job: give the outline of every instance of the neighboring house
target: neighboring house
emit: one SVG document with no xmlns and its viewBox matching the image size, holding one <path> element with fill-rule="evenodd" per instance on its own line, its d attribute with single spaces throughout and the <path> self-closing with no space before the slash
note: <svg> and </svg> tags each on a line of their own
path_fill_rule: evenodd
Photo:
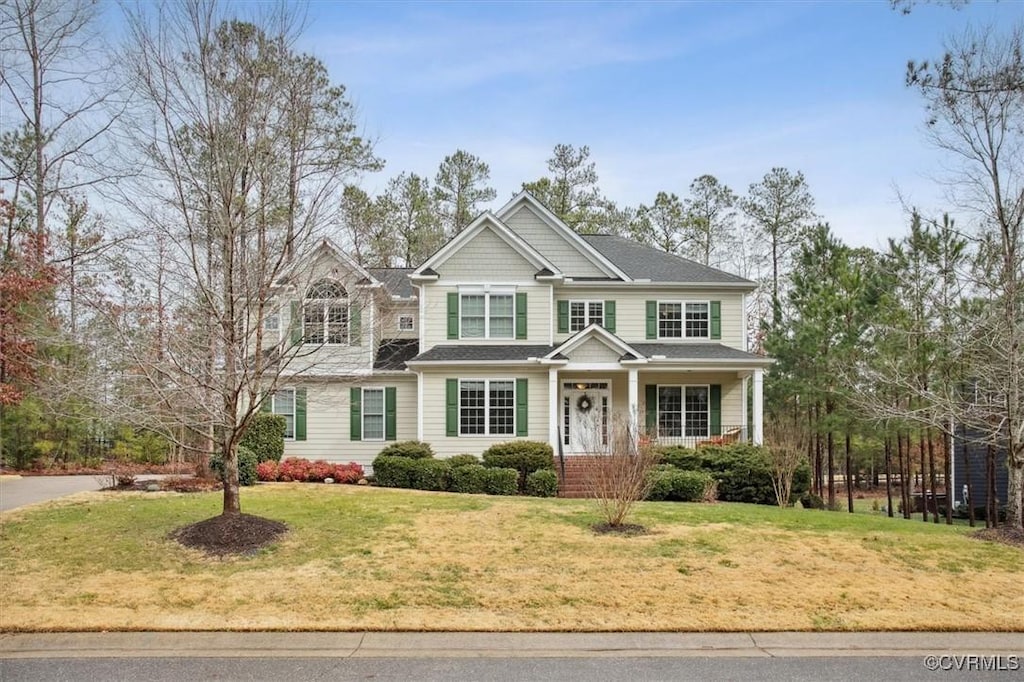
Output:
<svg viewBox="0 0 1024 682">
<path fill-rule="evenodd" d="M 953 442 L 950 489 L 953 493 L 955 509 L 966 515 L 969 505 L 974 507 L 976 516 L 981 519 L 989 508 L 990 500 L 994 501 L 996 508 L 1005 511 L 1008 499 L 1008 476 L 1006 448 L 991 448 L 982 432 L 962 425 L 956 427 Z"/>
<path fill-rule="evenodd" d="M 286 454 L 368 464 L 388 441 L 417 439 L 429 442 L 440 456 L 481 452 L 493 443 L 515 439 L 542 440 L 564 454 L 591 453 L 602 448 L 618 424 L 635 436 L 663 443 L 693 445 L 712 439 L 762 441 L 762 376 L 771 360 L 746 352 L 745 298 L 756 286 L 745 279 L 614 236 L 576 234 L 525 191 L 494 214 L 487 211 L 415 270 L 365 270 L 327 241 L 303 264 L 314 271 L 302 296 L 286 282 L 277 333 L 289 334 L 309 351 L 288 366 L 295 379 L 284 379 L 267 407 L 289 419 Z"/>
</svg>

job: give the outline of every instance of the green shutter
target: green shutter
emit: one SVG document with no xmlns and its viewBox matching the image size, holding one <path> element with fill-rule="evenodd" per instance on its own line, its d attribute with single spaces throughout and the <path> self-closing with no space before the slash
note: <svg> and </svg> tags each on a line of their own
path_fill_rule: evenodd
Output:
<svg viewBox="0 0 1024 682">
<path fill-rule="evenodd" d="M 447 339 L 459 339 L 459 294 L 456 292 L 451 292 L 447 294 Z"/>
<path fill-rule="evenodd" d="M 295 388 L 295 440 L 304 442 L 307 438 L 307 392 L 306 388 Z"/>
<path fill-rule="evenodd" d="M 710 339 L 721 339 L 721 301 L 710 301 Z"/>
<path fill-rule="evenodd" d="M 616 302 L 613 300 L 608 300 L 604 302 L 604 328 L 611 333 L 615 333 L 616 329 Z"/>
<path fill-rule="evenodd" d="M 302 321 L 301 317 L 302 313 L 301 305 L 301 301 L 295 300 L 290 301 L 290 340 L 293 345 L 297 345 L 302 343 Z"/>
<path fill-rule="evenodd" d="M 361 407 L 362 389 L 357 387 L 352 387 L 350 390 L 350 441 L 361 441 L 361 422 L 362 416 Z"/>
<path fill-rule="evenodd" d="M 657 434 L 657 386 L 652 384 L 645 385 L 645 420 L 646 434 L 648 438 L 655 438 Z"/>
<path fill-rule="evenodd" d="M 569 301 L 565 300 L 559 300 L 557 303 L 557 329 L 558 333 L 568 333 L 569 329 Z"/>
<path fill-rule="evenodd" d="M 528 412 L 528 380 L 525 378 L 516 378 L 516 435 L 522 437 L 529 435 Z"/>
<path fill-rule="evenodd" d="M 721 413 L 721 385 L 711 385 L 709 394 L 710 410 L 709 418 L 710 424 L 710 435 L 714 436 L 718 436 L 722 434 Z"/>
<path fill-rule="evenodd" d="M 355 305 L 350 305 L 349 312 L 349 344 L 355 346 L 361 345 L 362 336 L 361 335 L 361 308 Z"/>
<path fill-rule="evenodd" d="M 648 300 L 646 303 L 646 339 L 657 339 L 658 326 L 657 323 L 657 301 Z"/>
<path fill-rule="evenodd" d="M 396 440 L 396 387 L 385 387 L 385 440 Z"/>
<path fill-rule="evenodd" d="M 525 292 L 515 293 L 515 336 L 517 340 L 523 340 L 527 339 L 527 295 Z"/>
<path fill-rule="evenodd" d="M 458 436 L 458 380 L 450 378 L 446 380 L 446 435 L 450 437 Z"/>
</svg>

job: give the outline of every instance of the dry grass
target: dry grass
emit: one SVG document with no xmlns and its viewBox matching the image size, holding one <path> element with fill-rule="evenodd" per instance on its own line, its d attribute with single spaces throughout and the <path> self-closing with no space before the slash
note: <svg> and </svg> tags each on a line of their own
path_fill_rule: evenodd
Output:
<svg viewBox="0 0 1024 682">
<path fill-rule="evenodd" d="M 72 503 L 1 515 L 0 558 L 5 578 L 0 596 L 0 627 L 4 630 L 176 629 L 465 630 L 543 631 L 548 630 L 1024 630 L 1024 550 L 967 538 L 964 529 L 866 516 L 726 504 L 641 503 L 634 516 L 653 533 L 636 537 L 597 536 L 588 527 L 599 519 L 588 501 L 482 497 L 349 487 L 284 484 L 247 489 L 242 498 L 244 511 L 285 521 L 293 530 L 281 543 L 250 558 L 211 560 L 166 538 L 171 530 L 217 512 L 218 494 L 98 493 L 80 496 Z"/>
</svg>

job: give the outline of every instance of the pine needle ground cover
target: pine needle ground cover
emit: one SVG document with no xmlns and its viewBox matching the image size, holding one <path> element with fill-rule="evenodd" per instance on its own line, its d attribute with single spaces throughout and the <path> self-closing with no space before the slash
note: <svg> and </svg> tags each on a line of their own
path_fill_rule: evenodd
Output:
<svg viewBox="0 0 1024 682">
<path fill-rule="evenodd" d="M 642 503 L 633 519 L 651 530 L 639 536 L 597 535 L 589 528 L 599 520 L 589 501 L 476 496 L 343 486 L 275 484 L 244 491 L 243 511 L 286 523 L 288 530 L 277 543 L 241 557 L 216 558 L 186 548 L 170 537 L 174 530 L 218 513 L 219 493 L 84 493 L 68 501 L 3 514 L 0 526 L 0 630 L 471 630 L 475 631 L 1024 630 L 1024 549 L 969 538 L 968 529 L 881 517 L 732 504 Z"/>
</svg>

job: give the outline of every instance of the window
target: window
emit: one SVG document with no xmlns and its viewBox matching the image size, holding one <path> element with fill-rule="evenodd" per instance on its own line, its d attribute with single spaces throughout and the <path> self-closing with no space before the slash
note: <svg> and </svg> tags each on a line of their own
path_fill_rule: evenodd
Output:
<svg viewBox="0 0 1024 682">
<path fill-rule="evenodd" d="M 385 440 L 385 396 L 383 388 L 363 388 L 362 393 L 362 440 Z"/>
<path fill-rule="evenodd" d="M 460 336 L 465 339 L 482 338 L 513 339 L 515 332 L 515 314 L 514 295 L 510 294 L 475 293 L 461 295 L 459 308 L 460 320 Z"/>
<path fill-rule="evenodd" d="M 399 320 L 398 327 L 400 331 L 414 331 L 415 327 L 415 323 L 414 316 L 410 315 L 400 315 Z"/>
<path fill-rule="evenodd" d="M 513 435 L 515 431 L 515 382 L 510 380 L 459 380 L 459 435 Z"/>
<path fill-rule="evenodd" d="M 307 293 L 303 313 L 303 341 L 308 344 L 347 344 L 349 340 L 349 305 L 346 291 L 340 284 L 326 280 L 321 280 L 310 287 Z"/>
<path fill-rule="evenodd" d="M 710 338 L 710 315 L 708 302 L 658 302 L 658 338 Z"/>
<path fill-rule="evenodd" d="M 709 386 L 658 386 L 658 437 L 707 437 L 709 433 L 710 415 Z"/>
<path fill-rule="evenodd" d="M 270 332 L 279 332 L 280 316 L 278 311 L 276 308 L 272 308 L 265 314 L 264 321 L 264 330 Z"/>
<path fill-rule="evenodd" d="M 271 410 L 273 414 L 285 417 L 286 426 L 284 438 L 289 439 L 295 439 L 295 389 L 282 389 L 273 394 L 272 401 Z"/>
<path fill-rule="evenodd" d="M 569 306 L 569 328 L 570 332 L 577 332 L 592 324 L 597 324 L 604 325 L 604 301 L 570 301 Z"/>
</svg>

